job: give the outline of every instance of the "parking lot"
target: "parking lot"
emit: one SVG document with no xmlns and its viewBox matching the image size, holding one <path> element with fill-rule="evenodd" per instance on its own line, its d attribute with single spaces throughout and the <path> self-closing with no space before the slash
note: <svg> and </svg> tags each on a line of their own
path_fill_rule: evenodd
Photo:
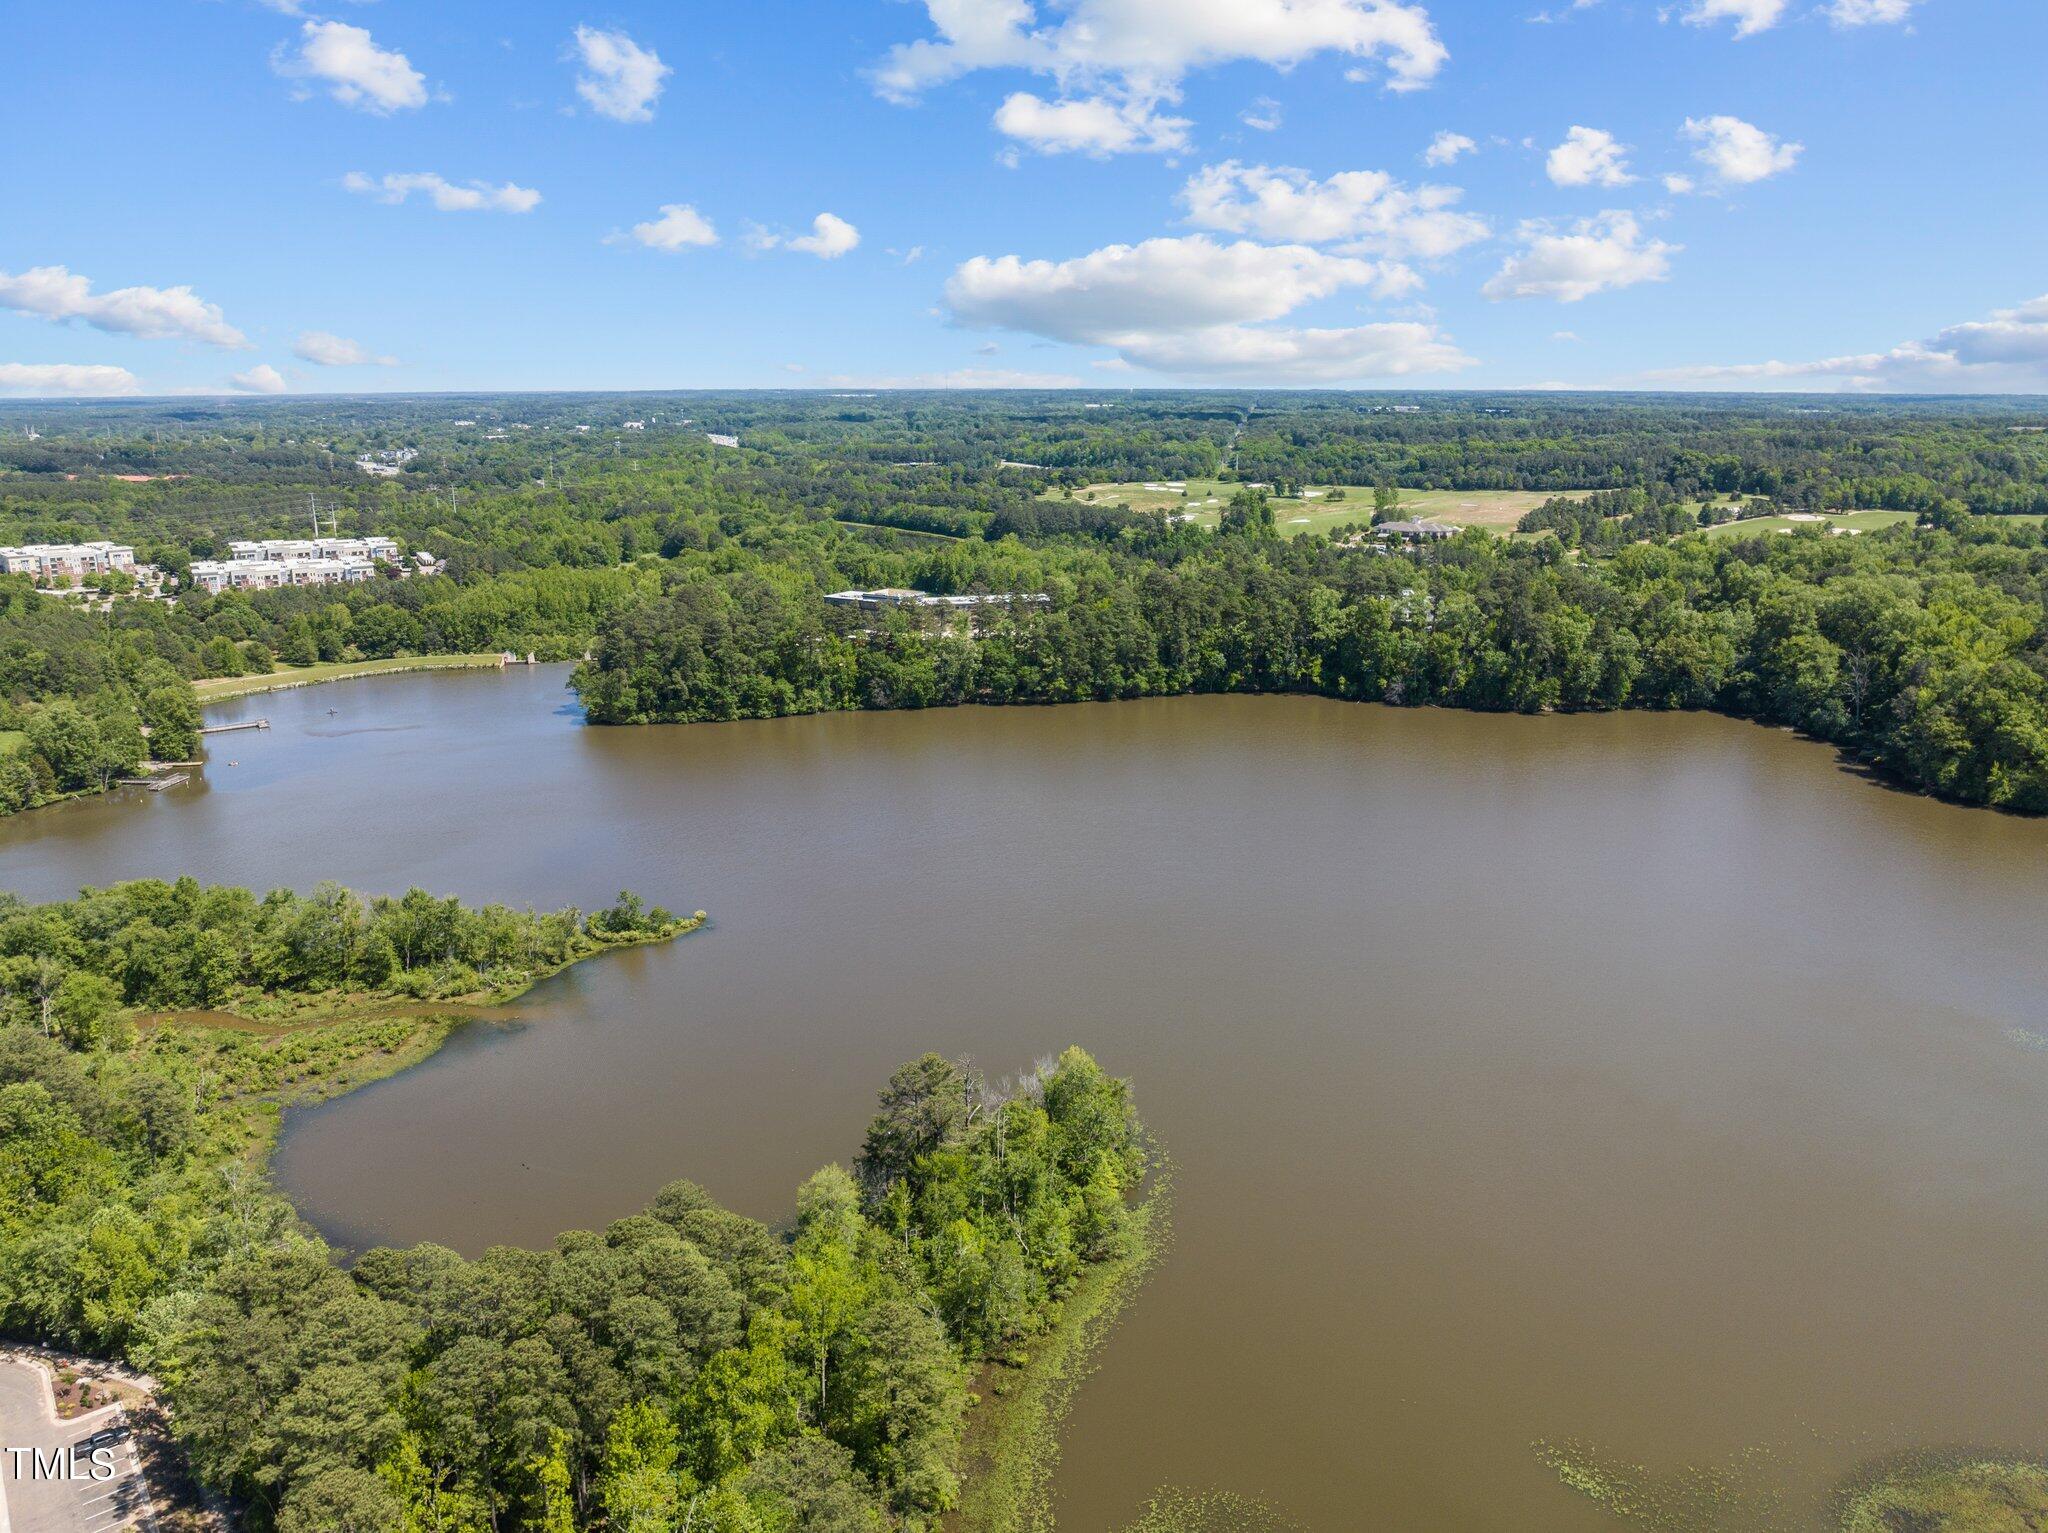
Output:
<svg viewBox="0 0 2048 1533">
<path fill-rule="evenodd" d="M 110 1406 L 64 1422 L 55 1418 L 46 1377 L 37 1366 L 0 1358 L 0 1498 L 0 1533 L 112 1533 L 122 1529 L 151 1527 L 152 1511 L 148 1489 L 121 1406 Z"/>
</svg>

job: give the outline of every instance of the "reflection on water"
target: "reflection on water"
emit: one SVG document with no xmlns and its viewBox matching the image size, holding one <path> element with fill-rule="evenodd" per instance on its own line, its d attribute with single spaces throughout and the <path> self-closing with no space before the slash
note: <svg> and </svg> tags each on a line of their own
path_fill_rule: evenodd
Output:
<svg viewBox="0 0 2048 1533">
<path fill-rule="evenodd" d="M 1810 1523 L 1831 1483 L 1869 1457 L 1925 1443 L 2044 1446 L 2048 1383 L 2034 1344 L 2048 1323 L 2048 1064 L 2009 1033 L 2043 1028 L 2048 826 L 1951 808 L 1858 782 L 1824 750 L 1781 733 L 1706 717 L 1495 718 L 1284 699 L 1215 699 L 635 730 L 583 729 L 548 669 L 396 677 L 231 704 L 274 721 L 198 794 L 73 804 L 0 825 L 0 882 L 39 896 L 140 873 L 402 890 L 591 908 L 625 886 L 716 923 L 678 945 L 622 953 L 548 981 L 517 1009 L 533 1027 L 461 1030 L 430 1064 L 293 1119 L 278 1170 L 304 1208 L 339 1238 L 531 1243 L 627 1213 L 679 1174 L 753 1215 L 780 1220 L 805 1173 L 853 1152 L 886 1072 L 929 1047 L 1005 1072 L 1073 1040 L 1136 1081 L 1142 1109 L 1178 1162 L 1174 1243 L 1074 1404 L 1059 1478 L 1062 1526 L 1093 1533 L 1137 1524 L 1157 1486 L 1213 1490 L 1313 1528 L 1588 1533 L 1612 1523 L 1531 1448 L 1579 1440 L 1664 1482 L 1770 1443 L 1787 1519 Z"/>
</svg>

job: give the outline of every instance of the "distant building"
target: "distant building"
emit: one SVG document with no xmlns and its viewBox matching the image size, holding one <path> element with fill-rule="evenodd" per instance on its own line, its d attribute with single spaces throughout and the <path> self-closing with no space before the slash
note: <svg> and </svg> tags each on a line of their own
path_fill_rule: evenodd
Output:
<svg viewBox="0 0 2048 1533">
<path fill-rule="evenodd" d="M 229 544 L 230 561 L 327 560 L 365 560 L 384 563 L 397 563 L 401 557 L 397 541 L 385 536 L 368 535 L 351 538 L 276 539 L 255 541 L 234 541 Z"/>
<path fill-rule="evenodd" d="M 81 544 L 39 544 L 0 548 L 0 573 L 28 575 L 38 580 L 64 580 L 73 584 L 108 573 L 138 574 L 133 547 L 102 541 Z"/>
<path fill-rule="evenodd" d="M 1374 536 L 1383 539 L 1394 539 L 1413 544 L 1420 544 L 1447 540 L 1457 535 L 1459 529 L 1444 524 L 1420 520 L 1383 522 L 1373 529 Z"/>
<path fill-rule="evenodd" d="M 974 594 L 936 595 L 903 588 L 884 588 L 873 590 L 849 590 L 828 594 L 823 598 L 827 603 L 861 610 L 874 611 L 904 607 L 958 611 L 1017 603 L 1048 604 L 1051 598 L 1044 594 Z"/>
<path fill-rule="evenodd" d="M 361 472 L 377 477 L 397 477 L 405 465 L 418 457 L 418 449 L 409 447 L 395 449 L 367 451 L 355 460 L 355 465 Z"/>
<path fill-rule="evenodd" d="M 359 583 L 374 578 L 380 565 L 401 566 L 401 573 L 410 571 L 394 538 L 370 535 L 354 538 L 278 539 L 230 542 L 227 560 L 193 561 L 190 585 L 213 594 L 226 590 L 257 590 L 296 586 Z M 437 567 L 429 556 L 420 555 L 420 573 L 432 573 Z"/>
<path fill-rule="evenodd" d="M 357 583 L 375 578 L 376 564 L 366 557 L 339 558 L 237 558 L 224 561 L 193 561 L 190 567 L 191 585 L 214 595 L 226 590 L 253 590 L 300 586 Z"/>
<path fill-rule="evenodd" d="M 625 421 L 622 429 L 630 431 L 644 431 L 647 424 L 643 421 Z"/>
<path fill-rule="evenodd" d="M 705 437 L 714 446 L 730 448 L 737 448 L 740 444 L 739 437 L 735 435 L 706 432 Z"/>
</svg>

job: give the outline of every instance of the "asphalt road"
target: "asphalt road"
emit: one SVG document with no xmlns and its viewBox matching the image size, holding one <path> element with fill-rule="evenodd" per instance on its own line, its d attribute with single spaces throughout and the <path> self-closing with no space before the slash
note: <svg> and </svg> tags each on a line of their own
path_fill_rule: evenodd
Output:
<svg viewBox="0 0 2048 1533">
<path fill-rule="evenodd" d="M 0 1358 L 0 1533 L 67 1533 L 112 1533 L 116 1530 L 148 1526 L 149 1505 L 146 1487 L 119 1407 L 108 1407 L 70 1421 L 53 1420 L 45 1379 L 34 1367 Z M 120 1435 L 111 1452 L 113 1474 L 102 1480 L 90 1478 L 98 1470 L 89 1460 L 86 1440 L 109 1429 Z M 40 1450 L 43 1465 L 39 1468 L 32 1453 L 15 1450 Z"/>
</svg>

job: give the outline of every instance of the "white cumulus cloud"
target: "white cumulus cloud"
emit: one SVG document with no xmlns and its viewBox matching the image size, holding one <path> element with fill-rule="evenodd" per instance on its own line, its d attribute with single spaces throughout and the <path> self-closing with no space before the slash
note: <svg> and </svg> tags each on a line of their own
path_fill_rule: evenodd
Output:
<svg viewBox="0 0 2048 1533">
<path fill-rule="evenodd" d="M 661 207 L 657 218 L 634 225 L 629 236 L 643 246 L 672 253 L 687 249 L 714 246 L 719 243 L 719 237 L 713 224 L 690 204 L 666 204 Z"/>
<path fill-rule="evenodd" d="M 1431 325 L 1407 323 L 1312 329 L 1275 325 L 1304 305 L 1348 289 L 1373 289 L 1386 275 L 1381 264 L 1298 245 L 1225 244 L 1199 235 L 1109 246 L 1067 261 L 1024 260 L 1014 255 L 972 258 L 956 269 L 945 288 L 945 308 L 956 323 L 972 328 L 1014 330 L 1069 344 L 1108 347 L 1132 366 L 1189 376 L 1297 378 L 1330 381 L 1453 371 L 1472 362 Z"/>
<path fill-rule="evenodd" d="M 1719 115 L 1702 119 L 1687 118 L 1682 129 L 1684 136 L 1700 145 L 1694 156 L 1722 185 L 1748 185 L 1792 169 L 1804 149 L 1800 143 L 1786 143 L 1762 129 L 1734 116 Z"/>
<path fill-rule="evenodd" d="M 1318 244 L 1345 241 L 1346 253 L 1381 255 L 1397 259 L 1439 260 L 1490 236 L 1484 219 L 1456 209 L 1463 193 L 1457 188 L 1429 185 L 1411 189 L 1381 171 L 1342 171 L 1319 182 L 1298 168 L 1243 164 L 1234 160 L 1204 167 L 1190 177 L 1179 196 L 1193 224 L 1199 227 L 1278 240 Z"/>
<path fill-rule="evenodd" d="M 1029 92 L 1016 92 L 1005 98 L 992 119 L 999 132 L 1043 153 L 1079 152 L 1098 157 L 1129 151 L 1169 151 L 1186 147 L 1189 121 L 1159 114 L 1150 104 L 1134 101 L 1118 101 L 1098 96 L 1049 101 Z"/>
<path fill-rule="evenodd" d="M 1065 99 L 1108 97 L 1143 118 L 1153 117 L 1161 104 L 1177 101 L 1183 79 L 1194 70 L 1245 61 L 1287 69 L 1326 52 L 1376 64 L 1391 90 L 1419 89 L 1435 78 L 1448 56 L 1425 7 L 1400 0 L 1051 0 L 1042 13 L 1028 0 L 923 0 L 935 35 L 893 48 L 871 73 L 877 90 L 890 100 L 912 101 L 928 88 L 983 69 L 1018 69 L 1053 78 Z"/>
<path fill-rule="evenodd" d="M 813 255 L 823 260 L 835 260 L 849 253 L 860 244 L 860 234 L 853 224 L 829 212 L 820 212 L 813 221 L 813 231 L 810 235 L 790 238 L 783 242 L 788 249 Z"/>
<path fill-rule="evenodd" d="M 1482 290 L 1492 300 L 1544 298 L 1574 304 L 1598 293 L 1668 278 L 1671 256 L 1683 248 L 1644 237 L 1636 218 L 1628 212 L 1610 210 L 1563 227 L 1546 220 L 1526 221 L 1518 230 L 1521 246 Z"/>
<path fill-rule="evenodd" d="M 1754 36 L 1775 26 L 1782 19 L 1790 0 L 1690 0 L 1682 18 L 1688 25 L 1709 26 L 1722 21 L 1732 21 L 1737 39 Z"/>
<path fill-rule="evenodd" d="M 1784 385 L 1806 388 L 1821 384 L 1862 391 L 1987 392 L 2033 392 L 2048 386 L 2048 294 L 2012 308 L 1993 311 L 1988 319 L 1952 325 L 1923 340 L 1909 341 L 1882 352 L 1838 356 L 1803 362 L 1771 361 L 1672 368 L 1647 375 L 1650 381 L 1703 384 Z"/>
<path fill-rule="evenodd" d="M 1436 134 L 1422 157 L 1426 165 L 1437 167 L 1453 164 L 1462 156 L 1476 151 L 1477 143 L 1467 135 L 1445 130 Z"/>
<path fill-rule="evenodd" d="M 1917 0 L 1832 0 L 1825 13 L 1837 27 L 1853 27 L 1877 24 L 1898 24 L 1909 20 Z"/>
<path fill-rule="evenodd" d="M 641 46 L 623 32 L 579 25 L 574 35 L 575 54 L 583 68 L 576 81 L 577 93 L 599 115 L 621 122 L 640 123 L 651 121 L 666 78 L 674 71 L 652 50 Z"/>
<path fill-rule="evenodd" d="M 252 393 L 275 394 L 286 392 L 290 386 L 282 374 L 269 364 L 259 364 L 251 369 L 233 374 L 229 381 L 237 391 Z"/>
<path fill-rule="evenodd" d="M 118 366 L 91 364 L 40 364 L 0 363 L 0 393 L 31 397 L 68 396 L 112 396 L 138 393 L 138 381 L 130 371 Z"/>
<path fill-rule="evenodd" d="M 541 193 L 509 182 L 496 186 L 478 179 L 458 185 L 433 172 L 394 173 L 374 178 L 362 172 L 349 172 L 343 179 L 344 188 L 354 193 L 373 196 L 388 204 L 403 204 L 415 191 L 429 198 L 436 209 L 445 212 L 489 211 L 521 214 L 529 212 L 542 201 Z"/>
<path fill-rule="evenodd" d="M 1135 365 L 1188 377 L 1237 378 L 1333 383 L 1451 373 L 1476 364 L 1433 326 L 1417 322 L 1384 322 L 1350 327 L 1314 328 L 1232 326 L 1149 337 L 1143 345 L 1125 345 L 1123 358 Z"/>
<path fill-rule="evenodd" d="M 404 54 L 378 46 L 367 29 L 337 21 L 312 19 L 304 22 L 297 52 L 279 52 L 272 63 L 286 77 L 318 81 L 341 104 L 380 115 L 421 107 L 429 99 L 425 79 Z"/>
<path fill-rule="evenodd" d="M 1554 184 L 1566 187 L 1600 186 L 1610 188 L 1631 184 L 1636 179 L 1629 169 L 1626 147 L 1607 131 L 1574 125 L 1565 139 L 1549 152 L 1546 162 L 1547 174 Z"/>
<path fill-rule="evenodd" d="M 0 270 L 0 307 L 56 322 L 77 321 L 103 331 L 149 339 L 186 339 L 227 349 L 243 349 L 249 344 L 241 331 L 228 324 L 219 306 L 198 297 L 188 285 L 168 288 L 136 286 L 98 293 L 89 279 L 57 265 L 33 268 L 15 275 Z"/>
<path fill-rule="evenodd" d="M 322 331 L 307 331 L 300 334 L 293 348 L 296 357 L 319 366 L 351 366 L 372 365 L 390 367 L 399 365 L 395 357 L 374 354 L 357 341 Z"/>
</svg>

